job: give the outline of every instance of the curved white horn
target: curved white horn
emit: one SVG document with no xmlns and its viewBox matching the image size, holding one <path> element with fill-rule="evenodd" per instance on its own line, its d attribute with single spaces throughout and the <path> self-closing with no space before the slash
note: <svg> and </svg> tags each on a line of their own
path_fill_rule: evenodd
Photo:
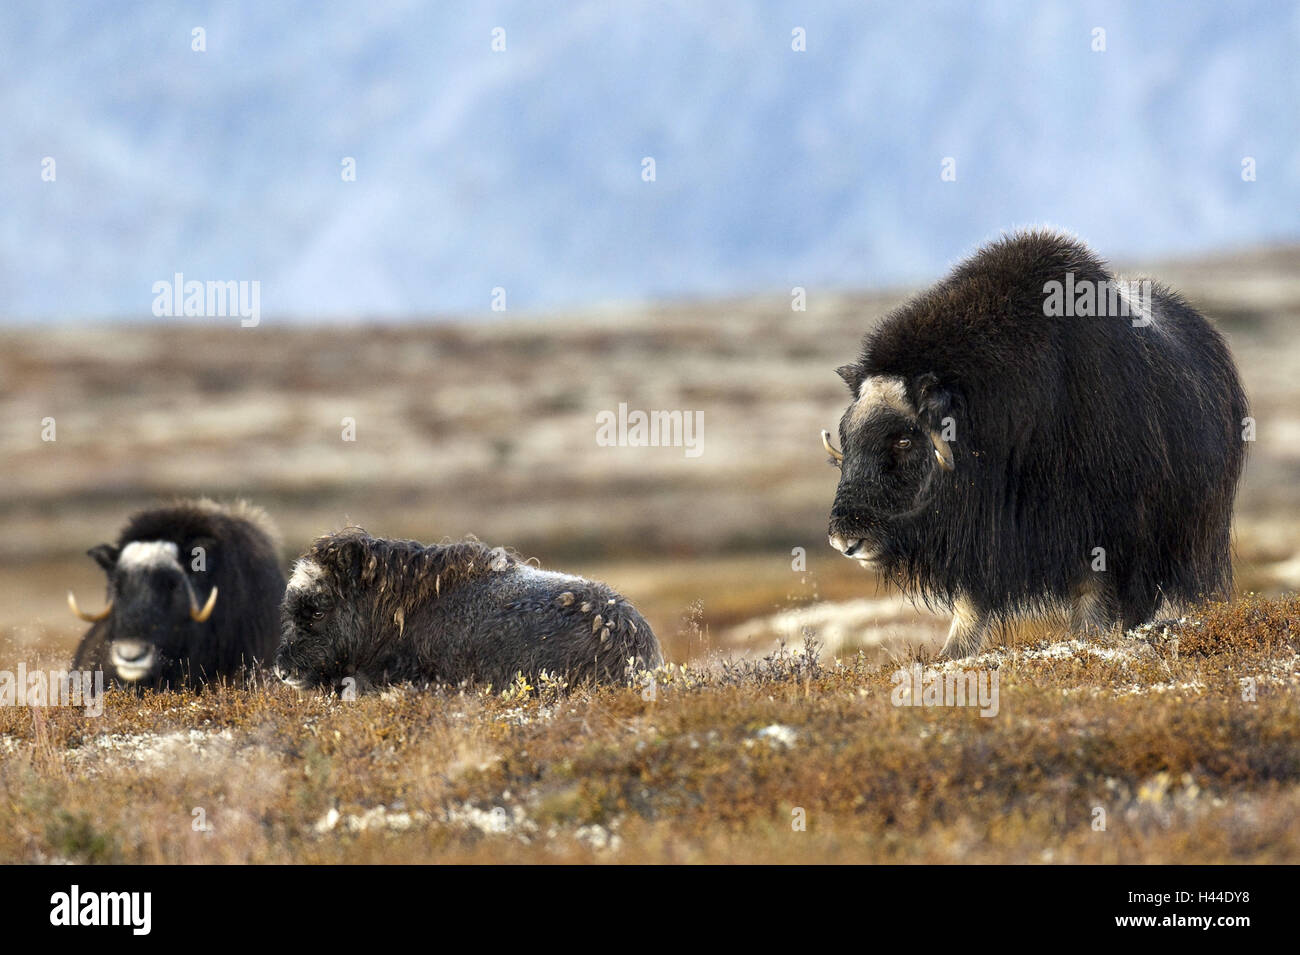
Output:
<svg viewBox="0 0 1300 955">
<path fill-rule="evenodd" d="M 192 602 L 190 610 L 190 616 L 196 622 L 202 623 L 207 621 L 211 614 L 217 598 L 218 593 L 218 589 L 215 585 L 211 590 L 208 598 L 202 609 L 198 609 L 196 605 Z"/>
<path fill-rule="evenodd" d="M 938 433 L 931 431 L 929 436 L 933 446 L 938 463 L 943 469 L 950 472 L 955 470 L 955 463 L 950 446 Z"/>
<path fill-rule="evenodd" d="M 107 605 L 99 614 L 90 614 L 81 610 L 78 606 L 73 592 L 69 590 L 67 596 L 67 602 L 72 612 L 79 618 L 87 622 L 98 622 L 104 620 L 110 615 L 113 604 L 111 599 Z"/>
<path fill-rule="evenodd" d="M 842 452 L 834 448 L 830 441 L 831 436 L 829 431 L 822 429 L 821 435 L 823 446 L 828 453 L 838 462 L 842 462 L 844 456 Z"/>
</svg>

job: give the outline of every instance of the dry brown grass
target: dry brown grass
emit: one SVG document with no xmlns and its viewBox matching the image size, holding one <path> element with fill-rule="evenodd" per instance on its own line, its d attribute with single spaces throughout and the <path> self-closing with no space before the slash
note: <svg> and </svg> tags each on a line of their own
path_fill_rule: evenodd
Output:
<svg viewBox="0 0 1300 955">
<path fill-rule="evenodd" d="M 973 662 L 999 673 L 999 713 L 987 719 L 970 708 L 896 707 L 891 701 L 895 663 L 875 664 L 862 655 L 836 661 L 784 650 L 768 658 L 662 669 L 652 695 L 639 688 L 514 693 L 395 690 L 349 702 L 275 686 L 135 697 L 115 692 L 98 720 L 70 710 L 0 708 L 0 861 L 155 862 L 645 862 L 1300 862 L 1300 597 L 1201 607 L 1196 620 L 1160 634 L 1002 646 Z M 806 813 L 806 832 L 791 827 L 796 807 Z M 201 809 L 212 831 L 195 831 L 195 809 Z M 1097 807 L 1106 813 L 1105 831 L 1092 828 Z"/>
</svg>

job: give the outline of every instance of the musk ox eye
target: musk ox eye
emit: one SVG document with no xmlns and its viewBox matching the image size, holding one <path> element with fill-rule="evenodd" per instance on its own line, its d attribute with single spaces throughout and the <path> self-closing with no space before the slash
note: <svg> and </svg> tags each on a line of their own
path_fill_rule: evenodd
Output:
<svg viewBox="0 0 1300 955">
<path fill-rule="evenodd" d="M 329 608 L 315 603 L 302 603 L 295 609 L 295 616 L 300 624 L 311 626 L 316 624 L 326 616 Z"/>
<path fill-rule="evenodd" d="M 912 444 L 911 438 L 902 437 L 894 440 L 893 447 L 897 450 L 902 451 L 910 448 Z"/>
</svg>

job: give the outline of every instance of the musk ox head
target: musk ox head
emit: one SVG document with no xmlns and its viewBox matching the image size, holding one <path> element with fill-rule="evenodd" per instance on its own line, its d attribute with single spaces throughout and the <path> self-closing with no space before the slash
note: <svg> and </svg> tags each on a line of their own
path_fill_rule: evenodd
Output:
<svg viewBox="0 0 1300 955">
<path fill-rule="evenodd" d="M 900 375 L 867 375 L 861 365 L 848 365 L 837 370 L 855 396 L 840 424 L 841 452 L 835 449 L 825 431 L 822 442 L 841 472 L 829 528 L 830 543 L 836 550 L 866 566 L 888 567 L 904 555 L 901 548 L 914 521 L 925 520 L 935 481 L 956 468 L 953 447 L 944 432 L 950 429 L 952 398 L 939 384 L 934 374 L 924 374 L 909 381 Z"/>
<path fill-rule="evenodd" d="M 315 552 L 297 560 L 290 576 L 281 609 L 281 639 L 275 655 L 273 671 L 278 678 L 296 688 L 339 685 L 340 681 L 356 672 L 355 660 L 365 652 L 365 645 L 362 639 L 367 615 L 364 602 L 356 600 L 356 592 L 347 573 L 339 574 L 340 567 L 328 566 Z"/>
<path fill-rule="evenodd" d="M 71 590 L 68 595 L 69 607 L 83 620 L 104 624 L 108 661 L 118 681 L 151 686 L 184 659 L 214 611 L 220 589 L 193 578 L 181 567 L 179 546 L 170 540 L 130 541 L 121 547 L 103 543 L 87 552 L 108 574 L 108 597 L 106 607 L 94 615 L 81 611 Z M 201 605 L 198 594 L 205 594 Z"/>
<path fill-rule="evenodd" d="M 163 688 L 197 684 L 223 676 L 233 676 L 243 668 L 254 665 L 274 646 L 276 613 L 284 579 L 277 562 L 271 528 L 264 515 L 247 505 L 223 506 L 202 499 L 134 514 L 116 543 L 102 543 L 87 552 L 107 574 L 107 598 L 101 611 L 84 612 L 69 591 L 68 604 L 78 617 L 94 624 L 79 646 L 74 664 L 79 669 L 103 668 L 109 679 L 131 687 Z"/>
</svg>

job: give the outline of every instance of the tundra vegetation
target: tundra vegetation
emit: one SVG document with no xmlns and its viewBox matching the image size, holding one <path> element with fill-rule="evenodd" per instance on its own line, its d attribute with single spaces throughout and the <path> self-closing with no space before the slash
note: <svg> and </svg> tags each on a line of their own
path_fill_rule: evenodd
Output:
<svg viewBox="0 0 1300 955">
<path fill-rule="evenodd" d="M 436 691 L 397 688 L 349 701 L 279 685 L 129 696 L 110 690 L 104 718 L 91 721 L 70 710 L 0 708 L 0 860 L 7 862 L 360 862 L 489 861 L 1294 862 L 1300 862 L 1300 599 L 1249 599 L 1197 608 L 1197 621 L 1140 636 L 1010 642 L 968 663 L 999 670 L 999 712 L 987 719 L 973 708 L 895 707 L 893 672 L 910 660 L 872 660 L 864 651 L 829 659 L 811 645 L 738 660 L 701 660 L 642 673 L 636 686 L 565 690 L 547 685 Z"/>
</svg>

